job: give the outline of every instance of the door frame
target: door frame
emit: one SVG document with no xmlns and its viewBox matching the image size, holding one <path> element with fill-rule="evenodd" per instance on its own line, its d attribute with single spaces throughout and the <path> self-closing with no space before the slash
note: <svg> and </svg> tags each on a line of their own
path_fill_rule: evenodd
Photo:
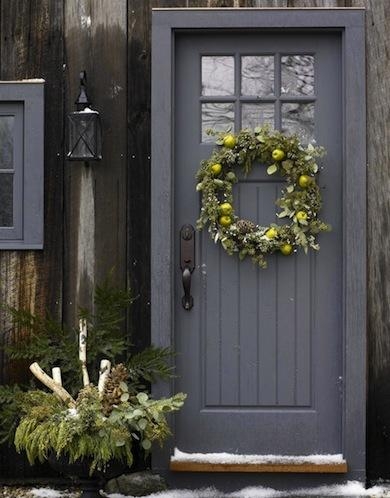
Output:
<svg viewBox="0 0 390 498">
<path fill-rule="evenodd" d="M 343 290 L 343 366 L 344 374 L 342 431 L 343 435 L 343 453 L 349 468 L 348 477 L 363 480 L 365 476 L 366 424 L 366 149 L 365 92 L 365 10 L 352 8 L 326 9 L 319 8 L 311 9 L 153 9 L 152 16 L 152 159 L 151 202 L 152 208 L 151 231 L 151 333 L 152 343 L 161 347 L 170 347 L 174 342 L 174 241 L 173 222 L 174 180 L 173 176 L 174 82 L 175 33 L 230 29 L 238 30 L 253 29 L 259 30 L 284 29 L 317 31 L 336 30 L 342 34 L 343 162 Z M 156 470 L 164 471 L 167 467 L 174 443 L 171 439 L 164 448 L 153 453 L 153 465 Z M 153 387 L 153 396 L 168 396 L 173 393 L 173 382 L 157 382 Z"/>
</svg>

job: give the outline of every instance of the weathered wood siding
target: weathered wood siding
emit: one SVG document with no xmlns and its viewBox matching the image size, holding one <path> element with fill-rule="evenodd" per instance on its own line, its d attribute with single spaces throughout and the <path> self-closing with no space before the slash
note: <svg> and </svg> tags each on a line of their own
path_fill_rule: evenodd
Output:
<svg viewBox="0 0 390 498">
<path fill-rule="evenodd" d="M 14 305 L 40 311 L 47 309 L 63 320 L 74 321 L 78 306 L 90 303 L 92 288 L 112 268 L 119 284 L 129 283 L 138 297 L 127 319 L 136 344 L 142 346 L 150 340 L 150 268 L 150 20 L 152 7 L 313 7 L 365 7 L 367 11 L 368 165 L 368 343 L 369 347 L 368 432 L 368 470 L 370 478 L 390 478 L 390 353 L 390 189 L 389 124 L 390 98 L 390 36 L 387 24 L 390 14 L 390 2 L 386 0 L 118 0 L 108 2 L 104 0 L 0 0 L 0 78 L 5 80 L 39 77 L 46 78 L 45 143 L 45 247 L 43 251 L 0 251 L 0 298 Z M 87 69 L 88 90 L 93 103 L 102 114 L 104 131 L 103 162 L 89 165 L 63 162 L 65 113 L 71 110 L 77 94 L 79 71 Z M 32 475 L 28 468 L 10 451 L 2 449 L 1 476 Z M 24 366 L 3 362 L 0 368 L 2 383 L 26 378 Z M 10 340 L 24 340 L 19 331 L 11 331 Z M 0 317 L 1 330 L 9 330 L 10 325 Z M 33 473 L 47 473 L 46 467 L 41 467 Z"/>
<path fill-rule="evenodd" d="M 29 307 L 36 312 L 42 312 L 47 309 L 60 318 L 62 314 L 63 256 L 63 93 L 63 35 L 64 23 L 62 2 L 49 0 L 1 0 L 0 5 L 0 79 L 5 80 L 12 80 L 41 77 L 46 78 L 45 95 L 46 103 L 45 116 L 45 251 L 0 251 L 0 299 L 21 307 Z M 2 447 L 1 475 L 31 475 L 31 471 L 24 458 L 15 456 L 13 451 L 8 452 Z M 3 382 L 19 381 L 26 378 L 26 370 L 24 365 L 1 362 L 1 376 Z M 9 331 L 9 326 L 1 315 L 0 322 L 0 331 Z M 16 330 L 11 336 L 15 340 L 23 340 L 22 334 Z"/>
</svg>

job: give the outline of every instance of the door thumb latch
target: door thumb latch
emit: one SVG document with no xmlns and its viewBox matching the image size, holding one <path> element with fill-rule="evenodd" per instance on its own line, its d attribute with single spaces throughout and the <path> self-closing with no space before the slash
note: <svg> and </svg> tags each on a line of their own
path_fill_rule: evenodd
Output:
<svg viewBox="0 0 390 498">
<path fill-rule="evenodd" d="M 193 306 L 194 302 L 191 293 L 191 275 L 195 267 L 195 231 L 193 225 L 187 224 L 180 229 L 180 265 L 182 272 L 182 280 L 184 292 L 184 296 L 182 298 L 182 305 L 185 310 L 189 311 Z"/>
</svg>

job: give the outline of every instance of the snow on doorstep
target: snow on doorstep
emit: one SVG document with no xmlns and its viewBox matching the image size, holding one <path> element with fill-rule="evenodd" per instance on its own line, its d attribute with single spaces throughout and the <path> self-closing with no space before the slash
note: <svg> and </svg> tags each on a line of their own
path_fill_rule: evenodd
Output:
<svg viewBox="0 0 390 498">
<path fill-rule="evenodd" d="M 0 80 L 0 84 L 19 83 L 45 83 L 45 80 L 42 78 L 34 78 L 30 79 L 14 80 Z"/>
<path fill-rule="evenodd" d="M 186 453 L 181 451 L 175 447 L 174 454 L 171 458 L 171 462 L 190 462 L 216 464 L 273 464 L 277 465 L 288 464 L 312 464 L 316 465 L 333 464 L 345 464 L 342 454 L 313 455 L 303 456 L 265 455 L 241 454 L 219 453 Z"/>
</svg>

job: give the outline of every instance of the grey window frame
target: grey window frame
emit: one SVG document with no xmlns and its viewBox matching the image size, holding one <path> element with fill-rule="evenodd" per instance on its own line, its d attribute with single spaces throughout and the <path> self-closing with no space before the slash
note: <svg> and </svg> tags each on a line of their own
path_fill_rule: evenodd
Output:
<svg viewBox="0 0 390 498">
<path fill-rule="evenodd" d="M 344 143 L 343 166 L 344 183 L 343 202 L 343 264 L 344 374 L 345 386 L 343 401 L 343 453 L 348 462 L 349 478 L 365 479 L 366 361 L 366 166 L 365 10 L 360 8 L 270 9 L 201 9 L 153 9 L 152 18 L 152 176 L 151 191 L 152 209 L 151 232 L 151 323 L 152 341 L 156 346 L 165 347 L 170 346 L 174 332 L 174 283 L 173 252 L 174 240 L 172 212 L 173 200 L 173 100 L 174 92 L 172 85 L 174 70 L 175 34 L 181 32 L 209 32 L 213 30 L 258 30 L 283 29 L 319 31 L 336 30 L 342 34 L 343 89 L 343 139 Z M 161 470 L 161 464 L 168 461 L 170 449 L 167 444 L 162 450 L 157 450 L 154 455 L 154 468 Z M 172 383 L 155 383 L 153 390 L 154 396 L 170 396 L 173 390 Z"/>
<path fill-rule="evenodd" d="M 14 166 L 19 169 L 14 174 L 20 178 L 20 183 L 14 191 L 14 228 L 0 227 L 0 249 L 18 250 L 29 249 L 43 249 L 44 223 L 44 79 L 21 81 L 0 81 L 0 110 L 3 103 L 6 110 L 8 104 L 22 104 L 23 129 L 22 138 L 22 161 Z"/>
</svg>

